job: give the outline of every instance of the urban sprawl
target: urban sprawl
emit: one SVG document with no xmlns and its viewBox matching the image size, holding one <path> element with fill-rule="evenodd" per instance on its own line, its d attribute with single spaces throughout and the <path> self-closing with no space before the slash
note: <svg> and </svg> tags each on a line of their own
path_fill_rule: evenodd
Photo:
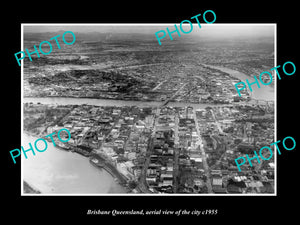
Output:
<svg viewBox="0 0 300 225">
<path fill-rule="evenodd" d="M 42 56 L 33 60 L 24 59 L 24 69 L 23 92 L 26 100 L 23 104 L 23 116 L 24 132 L 37 137 L 42 137 L 66 127 L 71 133 L 71 138 L 67 143 L 56 142 L 58 150 L 75 152 L 89 158 L 90 163 L 109 172 L 130 193 L 222 194 L 265 194 L 274 193 L 275 173 L 275 164 L 273 159 L 259 163 L 253 160 L 251 165 L 244 163 L 238 171 L 235 159 L 247 154 L 251 157 L 254 151 L 274 142 L 274 101 L 256 101 L 247 89 L 243 89 L 239 96 L 234 85 L 242 80 L 217 68 L 219 66 L 253 75 L 258 74 L 268 68 L 272 68 L 274 62 L 273 41 L 263 39 L 244 41 L 239 39 L 235 42 L 223 38 L 219 40 L 208 39 L 199 44 L 199 38 L 193 39 L 192 34 L 160 46 L 147 35 L 140 34 L 133 36 L 107 34 L 94 32 L 86 34 L 76 33 L 76 42 L 72 45 L 46 56 Z M 28 33 L 25 37 L 25 45 L 30 46 L 55 35 L 50 33 L 37 35 Z M 73 99 L 74 103 L 61 104 L 54 99 Z M 97 99 L 105 104 L 93 104 Z M 42 99 L 51 99 L 46 104 Z M 42 100 L 30 101 L 37 98 Z"/>
<path fill-rule="evenodd" d="M 273 142 L 274 134 L 273 119 L 273 106 L 263 105 L 252 106 L 246 105 L 238 105 L 211 107 L 200 109 L 189 107 L 170 107 L 166 106 L 153 108 L 123 107 L 105 107 L 85 105 L 67 105 L 61 106 L 25 103 L 24 108 L 24 129 L 40 135 L 56 132 L 63 128 L 67 128 L 71 133 L 71 139 L 66 143 L 57 142 L 58 146 L 63 149 L 77 152 L 90 158 L 91 162 L 108 169 L 124 184 L 133 192 L 154 193 L 272 193 L 274 182 L 274 160 L 266 161 L 260 163 L 252 162 L 253 166 L 244 164 L 240 173 L 234 160 L 245 154 L 252 154 L 254 150 Z"/>
</svg>

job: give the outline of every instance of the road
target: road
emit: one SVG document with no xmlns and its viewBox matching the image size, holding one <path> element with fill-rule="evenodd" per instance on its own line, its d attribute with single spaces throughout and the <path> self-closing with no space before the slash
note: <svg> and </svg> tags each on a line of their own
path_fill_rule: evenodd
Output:
<svg viewBox="0 0 300 225">
<path fill-rule="evenodd" d="M 158 118 L 160 114 L 160 108 L 157 108 L 154 116 L 153 125 L 153 129 L 151 135 L 148 142 L 148 146 L 146 154 L 146 159 L 144 163 L 143 167 L 141 171 L 141 175 L 140 175 L 138 184 L 137 188 L 140 192 L 145 193 L 152 193 L 149 189 L 146 180 L 146 175 L 148 167 L 150 163 L 150 157 L 152 153 L 153 149 L 153 140 L 155 136 L 156 128 L 155 124 L 156 125 Z"/>
<path fill-rule="evenodd" d="M 146 159 L 144 163 L 144 165 L 142 169 L 137 188 L 141 193 L 152 193 L 148 188 L 148 186 L 146 182 L 146 174 L 150 161 L 150 154 Z"/>
<path fill-rule="evenodd" d="M 174 142 L 175 146 L 174 151 L 174 158 L 173 175 L 173 192 L 176 193 L 178 192 L 178 186 L 179 180 L 178 182 L 179 168 L 179 156 L 180 152 L 179 147 L 179 138 L 178 134 L 179 118 L 177 113 L 175 116 L 175 127 L 174 134 L 175 138 Z"/>
<path fill-rule="evenodd" d="M 186 83 L 184 84 L 170 97 L 162 103 L 159 107 L 166 106 L 170 100 L 171 101 L 184 87 L 188 84 Z"/>
<path fill-rule="evenodd" d="M 163 62 L 161 63 L 152 63 L 146 64 L 130 65 L 126 65 L 118 66 L 107 68 L 103 68 L 103 70 L 113 70 L 120 69 L 118 70 L 125 69 L 129 69 L 141 67 L 146 66 L 160 65 L 164 65 L 167 64 Z"/>
<path fill-rule="evenodd" d="M 132 69 L 141 67 L 145 66 L 162 65 L 167 64 L 165 63 L 152 63 L 148 64 L 144 64 L 136 65 L 132 65 L 124 66 L 126 65 L 115 67 L 102 69 L 105 71 L 117 70 L 128 69 Z M 144 81 L 149 79 L 143 78 L 129 74 L 125 75 L 128 76 L 129 76 L 133 78 L 142 82 L 146 82 Z"/>
<path fill-rule="evenodd" d="M 196 111 L 197 110 L 193 109 L 193 115 L 196 127 L 197 132 L 199 139 L 199 146 L 198 146 L 201 152 L 203 165 L 206 177 L 207 177 L 206 184 L 208 189 L 208 193 L 213 193 L 212 188 L 212 183 L 211 178 L 210 171 L 209 167 L 207 163 L 206 155 L 203 144 L 202 140 L 199 126 L 197 120 L 196 115 Z"/>
<path fill-rule="evenodd" d="M 214 120 L 216 125 L 218 129 L 220 134 L 223 134 L 223 131 L 218 120 L 217 120 L 213 110 L 211 109 L 210 111 Z"/>
<path fill-rule="evenodd" d="M 161 82 L 157 85 L 157 86 L 152 89 L 152 91 L 154 91 L 160 87 L 165 81 L 166 83 L 166 80 L 165 80 Z"/>
</svg>

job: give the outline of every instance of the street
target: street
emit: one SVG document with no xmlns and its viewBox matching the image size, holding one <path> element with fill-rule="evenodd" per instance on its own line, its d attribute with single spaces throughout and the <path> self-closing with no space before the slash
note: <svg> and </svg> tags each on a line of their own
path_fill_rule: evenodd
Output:
<svg viewBox="0 0 300 225">
<path fill-rule="evenodd" d="M 199 146 L 198 146 L 201 152 L 202 156 L 202 160 L 205 173 L 205 174 L 207 178 L 206 184 L 208 189 L 208 193 L 213 193 L 212 188 L 212 183 L 211 179 L 210 170 L 207 163 L 206 155 L 203 144 L 201 137 L 200 129 L 198 124 L 197 121 L 196 115 L 196 111 L 197 110 L 193 109 L 193 114 L 196 127 L 197 132 L 199 139 Z"/>
</svg>

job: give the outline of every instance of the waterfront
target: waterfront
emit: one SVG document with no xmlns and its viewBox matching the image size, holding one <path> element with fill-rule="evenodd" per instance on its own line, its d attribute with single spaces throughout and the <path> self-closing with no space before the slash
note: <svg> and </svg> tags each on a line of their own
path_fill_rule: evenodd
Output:
<svg viewBox="0 0 300 225">
<path fill-rule="evenodd" d="M 90 163 L 88 158 L 78 154 L 58 149 L 49 143 L 48 148 L 45 152 L 37 152 L 34 157 L 31 152 L 27 153 L 29 159 L 25 159 L 24 154 L 22 157 L 22 170 L 23 178 L 28 184 L 32 186 L 43 194 L 91 194 L 124 193 L 127 191 L 122 186 L 118 184 L 112 176 L 108 172 L 103 169 L 99 169 Z M 24 147 L 28 145 L 29 142 L 33 144 L 37 137 L 30 136 L 26 134 L 23 134 L 23 139 L 22 143 Z"/>
<path fill-rule="evenodd" d="M 54 96 L 52 97 L 24 97 L 23 100 L 24 103 L 28 102 L 37 103 L 47 104 L 66 105 L 79 105 L 83 104 L 99 106 L 120 106 L 118 107 L 126 106 L 149 107 L 156 107 L 160 106 L 163 102 L 155 101 L 140 101 L 124 100 L 106 99 L 88 98 L 66 97 L 58 97 Z M 257 85 L 252 85 L 253 92 L 251 92 L 251 99 L 256 100 L 275 101 L 275 93 L 274 86 L 266 85 L 268 86 L 261 85 L 261 88 L 258 88 Z M 243 73 L 229 68 L 218 66 L 203 64 L 204 66 L 219 70 L 239 79 L 245 83 L 248 78 L 250 83 L 255 80 L 251 77 Z M 194 108 L 204 108 L 208 106 L 217 106 L 214 104 L 200 104 L 185 102 L 169 102 L 167 106 L 180 107 L 191 106 Z"/>
<path fill-rule="evenodd" d="M 23 103 L 32 103 L 36 104 L 39 103 L 43 104 L 62 105 L 82 105 L 84 104 L 98 106 L 115 106 L 119 107 L 130 106 L 135 106 L 143 108 L 144 107 L 159 107 L 162 103 L 163 102 L 147 101 L 136 101 L 114 100 L 101 99 L 89 98 L 83 98 L 63 97 L 24 97 L 23 99 Z M 204 108 L 208 106 L 214 106 L 214 104 L 199 104 L 183 102 L 170 102 L 169 101 L 168 106 L 176 107 L 180 107 L 191 106 L 194 108 Z"/>
<path fill-rule="evenodd" d="M 258 100 L 262 100 L 273 101 L 275 100 L 274 86 L 268 85 L 267 86 L 260 84 L 261 87 L 259 89 L 256 84 L 254 84 L 250 87 L 253 89 L 252 95 L 252 99 Z M 246 83 L 246 79 L 248 79 L 250 83 L 253 83 L 255 81 L 254 78 L 247 75 L 238 71 L 228 68 L 219 66 L 215 66 L 211 65 L 203 64 L 205 66 L 222 71 L 223 72 L 227 73 L 232 76 L 239 79 L 243 82 Z M 276 75 L 275 78 L 276 80 Z"/>
<path fill-rule="evenodd" d="M 256 24 L 248 37 L 243 31 L 243 37 L 231 37 L 229 30 L 218 36 L 213 32 L 203 39 L 197 35 L 167 44 L 163 48 L 155 43 L 144 27 L 134 26 L 138 35 L 132 35 L 130 31 L 106 33 L 107 27 L 98 26 L 89 28 L 90 32 L 86 33 L 82 28 L 77 36 L 81 41 L 52 55 L 31 62 L 25 60 L 22 74 L 23 84 L 23 127 L 25 131 L 43 136 L 54 131 L 58 133 L 61 128 L 68 128 L 72 136 L 66 147 L 70 147 L 86 156 L 96 154 L 103 156 L 104 160 L 100 162 L 91 158 L 91 162 L 101 167 L 108 162 L 111 167 L 104 167 L 116 179 L 116 170 L 127 179 L 127 188 L 134 193 L 195 193 L 199 194 L 220 193 L 273 193 L 274 169 L 267 163 L 254 170 L 245 164 L 243 174 L 238 174 L 234 159 L 254 148 L 274 140 L 274 87 L 263 86 L 259 89 L 253 85 L 254 92 L 248 93 L 245 88 L 242 98 L 238 97 L 234 84 L 247 79 L 253 84 L 252 77 L 263 70 L 271 68 L 274 63 L 275 37 L 274 26 L 265 25 L 269 35 L 261 37 L 261 33 L 254 38 L 253 33 Z M 38 33 L 25 31 L 24 46 L 30 47 L 51 33 Z M 58 161 L 68 165 L 69 154 Z M 103 184 L 104 188 L 101 193 L 113 192 Z M 84 167 L 78 173 L 87 173 Z M 78 174 L 70 173 L 70 179 Z M 87 185 L 96 185 L 83 180 Z M 84 160 L 88 158 L 78 155 Z M 103 178 L 101 183 L 107 183 Z M 34 189 L 39 189 L 33 184 Z"/>
<path fill-rule="evenodd" d="M 90 194 L 121 193 L 126 193 L 125 188 L 121 187 L 107 171 L 98 169 L 89 162 L 88 158 L 82 156 L 75 153 L 59 150 L 49 144 L 48 150 L 31 157 L 26 161 L 23 156 L 24 165 L 23 171 L 23 179 L 44 194 L 62 194 L 66 193 L 71 194 Z M 135 101 L 113 100 L 89 98 L 59 97 L 24 97 L 22 103 L 29 103 L 31 102 L 35 104 L 39 103 L 49 105 L 79 105 L 108 106 L 115 106 L 122 107 L 126 106 L 149 107 L 160 107 L 163 102 L 155 101 Z M 266 86 L 259 89 L 255 88 L 252 97 L 255 99 L 274 100 L 274 88 Z M 180 107 L 191 106 L 195 109 L 200 108 L 204 108 L 208 106 L 221 106 L 217 104 L 196 104 L 184 102 L 169 102 L 167 106 Z M 226 72 L 242 80 L 249 79 L 249 77 L 234 70 L 223 68 L 222 72 Z M 25 135 L 23 143 L 26 147 L 30 141 L 32 143 L 37 139 Z M 221 105 L 226 107 L 226 104 Z"/>
</svg>

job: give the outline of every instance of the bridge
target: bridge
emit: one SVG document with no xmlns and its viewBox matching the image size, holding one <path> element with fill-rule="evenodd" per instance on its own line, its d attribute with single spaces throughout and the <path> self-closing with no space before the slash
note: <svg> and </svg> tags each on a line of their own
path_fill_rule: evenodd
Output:
<svg viewBox="0 0 300 225">
<path fill-rule="evenodd" d="M 265 100 L 253 99 L 249 102 L 252 102 L 252 100 L 255 104 L 260 105 L 265 105 L 270 106 L 275 103 L 274 102 L 273 100 Z"/>
<path fill-rule="evenodd" d="M 187 84 L 186 82 L 185 84 L 184 84 L 170 97 L 161 103 L 158 107 L 159 108 L 165 106 L 179 93 Z"/>
</svg>

